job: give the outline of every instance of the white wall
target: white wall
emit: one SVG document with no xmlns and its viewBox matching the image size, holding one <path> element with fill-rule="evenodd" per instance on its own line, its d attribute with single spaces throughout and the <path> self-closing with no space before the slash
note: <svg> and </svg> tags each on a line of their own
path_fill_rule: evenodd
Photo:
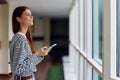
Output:
<svg viewBox="0 0 120 80">
<path fill-rule="evenodd" d="M 8 5 L 0 5 L 0 39 L 1 43 L 0 47 L 1 45 L 0 52 L 0 75 L 1 73 L 4 74 L 8 73 L 8 49 L 9 45 L 8 34 Z"/>
<path fill-rule="evenodd" d="M 9 39 L 10 41 L 13 35 L 12 28 L 12 16 L 13 10 L 14 10 L 16 6 L 11 3 L 9 3 L 9 25 L 8 29 L 9 35 Z"/>
<path fill-rule="evenodd" d="M 4 5 L 0 5 L 0 74 L 8 74 L 10 71 L 10 65 L 7 63 L 10 61 L 9 56 L 9 42 L 11 39 L 13 35 L 12 28 L 12 13 L 14 9 L 16 6 L 17 5 L 11 4 L 8 4 Z"/>
</svg>

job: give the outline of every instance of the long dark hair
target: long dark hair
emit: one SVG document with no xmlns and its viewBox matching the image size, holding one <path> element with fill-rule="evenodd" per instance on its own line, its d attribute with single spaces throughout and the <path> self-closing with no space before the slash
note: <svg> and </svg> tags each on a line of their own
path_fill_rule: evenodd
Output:
<svg viewBox="0 0 120 80">
<path fill-rule="evenodd" d="M 16 10 L 13 11 L 12 20 L 12 25 L 13 33 L 15 34 L 19 31 L 20 27 L 20 25 L 16 18 L 19 17 L 21 17 L 22 13 L 27 9 L 31 10 L 27 7 L 25 6 L 20 6 L 14 9 Z M 27 40 L 31 49 L 32 53 L 36 52 L 35 51 L 33 44 L 32 36 L 30 30 L 29 26 L 26 34 Z"/>
</svg>

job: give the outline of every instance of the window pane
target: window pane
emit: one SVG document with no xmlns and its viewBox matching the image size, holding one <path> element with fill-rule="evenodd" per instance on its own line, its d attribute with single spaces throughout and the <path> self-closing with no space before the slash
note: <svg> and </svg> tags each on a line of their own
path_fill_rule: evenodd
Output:
<svg viewBox="0 0 120 80">
<path fill-rule="evenodd" d="M 84 74 L 83 77 L 84 80 L 87 80 L 87 74 L 86 76 L 87 72 L 87 62 L 84 58 L 83 69 L 84 67 L 83 74 Z"/>
<path fill-rule="evenodd" d="M 83 34 L 83 40 L 84 38 L 83 42 L 84 44 L 83 45 L 83 49 L 86 53 L 87 49 L 87 0 L 83 0 L 83 5 L 84 3 L 83 8 L 84 6 L 83 12 L 84 10 L 83 15 L 84 15 L 83 22 L 84 22 L 83 27 L 83 31 L 84 29 Z"/>
<path fill-rule="evenodd" d="M 92 80 L 102 80 L 101 76 L 99 76 L 97 72 L 93 69 L 93 76 Z"/>
<path fill-rule="evenodd" d="M 120 34 L 119 36 L 120 32 L 120 14 L 119 16 L 120 12 L 120 0 L 117 0 L 117 69 L 116 73 L 117 71 L 117 76 L 119 76 L 120 78 Z"/>
<path fill-rule="evenodd" d="M 102 0 L 93 0 L 93 34 L 92 32 L 93 36 L 93 58 L 101 64 L 102 64 L 102 60 L 101 62 L 102 58 Z"/>
</svg>

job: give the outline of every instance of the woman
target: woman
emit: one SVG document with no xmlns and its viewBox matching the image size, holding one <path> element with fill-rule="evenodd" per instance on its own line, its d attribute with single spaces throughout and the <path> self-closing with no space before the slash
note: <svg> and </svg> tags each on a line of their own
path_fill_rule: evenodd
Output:
<svg viewBox="0 0 120 80">
<path fill-rule="evenodd" d="M 33 46 L 33 42 L 30 32 L 30 28 L 33 24 L 33 17 L 31 12 L 29 8 L 25 6 L 19 6 L 21 7 L 17 7 L 14 11 L 12 17 L 12 23 L 13 31 L 14 35 L 10 43 L 10 58 L 11 70 L 14 76 L 14 80 L 35 80 L 34 75 L 34 74 L 36 71 L 36 65 L 43 60 L 44 56 L 48 55 L 48 53 L 51 49 L 52 48 L 43 47 L 39 49 L 36 51 L 35 51 Z"/>
</svg>

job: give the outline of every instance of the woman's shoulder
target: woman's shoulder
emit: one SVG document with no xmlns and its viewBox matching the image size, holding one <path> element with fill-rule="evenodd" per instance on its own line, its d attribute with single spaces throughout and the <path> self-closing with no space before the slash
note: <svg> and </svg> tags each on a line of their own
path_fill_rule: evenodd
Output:
<svg viewBox="0 0 120 80">
<path fill-rule="evenodd" d="M 23 40 L 25 39 L 25 36 L 21 34 L 17 33 L 15 34 L 14 35 L 12 39 L 15 39 L 20 40 L 18 39 Z"/>
<path fill-rule="evenodd" d="M 21 43 L 25 42 L 26 39 L 25 36 L 24 36 L 20 34 L 16 33 L 16 35 L 15 33 L 11 41 L 12 45 L 13 44 L 17 42 L 17 43 Z"/>
</svg>

